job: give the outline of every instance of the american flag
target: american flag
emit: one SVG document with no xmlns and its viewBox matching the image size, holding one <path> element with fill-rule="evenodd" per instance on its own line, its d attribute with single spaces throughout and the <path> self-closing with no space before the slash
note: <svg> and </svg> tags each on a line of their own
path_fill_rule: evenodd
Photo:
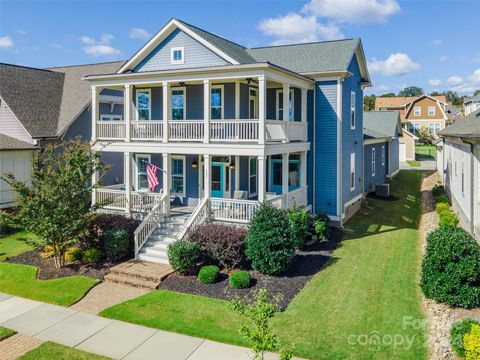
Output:
<svg viewBox="0 0 480 360">
<path fill-rule="evenodd" d="M 150 163 L 147 163 L 147 168 L 146 166 L 147 172 L 147 174 L 148 186 L 150 190 L 150 191 L 154 192 L 156 187 L 159 183 L 156 174 L 158 170 L 158 167 Z"/>
</svg>

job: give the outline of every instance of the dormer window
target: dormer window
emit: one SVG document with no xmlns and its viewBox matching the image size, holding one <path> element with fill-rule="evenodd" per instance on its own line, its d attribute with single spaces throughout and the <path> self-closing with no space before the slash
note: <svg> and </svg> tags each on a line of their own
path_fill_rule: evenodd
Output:
<svg viewBox="0 0 480 360">
<path fill-rule="evenodd" d="M 184 64 L 184 48 L 182 47 L 176 47 L 171 49 L 171 63 L 174 64 Z"/>
</svg>

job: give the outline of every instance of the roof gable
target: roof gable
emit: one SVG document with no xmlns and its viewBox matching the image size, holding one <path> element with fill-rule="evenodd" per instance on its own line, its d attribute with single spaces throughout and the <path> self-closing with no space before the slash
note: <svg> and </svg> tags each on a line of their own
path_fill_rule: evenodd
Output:
<svg viewBox="0 0 480 360">
<path fill-rule="evenodd" d="M 477 138 L 480 137 L 480 109 L 479 109 L 460 119 L 459 119 L 454 123 L 437 133 L 442 136 L 461 136 Z"/>
<path fill-rule="evenodd" d="M 418 97 L 412 99 L 409 103 L 405 104 L 407 108 L 405 113 L 405 117 L 409 117 L 411 110 L 414 108 L 414 104 L 424 99 L 428 99 L 432 100 L 435 104 L 441 111 L 446 118 L 443 108 L 438 104 L 442 103 L 443 105 L 447 105 L 445 101 L 442 101 L 440 97 L 433 97 L 429 95 L 425 94 Z"/>
</svg>

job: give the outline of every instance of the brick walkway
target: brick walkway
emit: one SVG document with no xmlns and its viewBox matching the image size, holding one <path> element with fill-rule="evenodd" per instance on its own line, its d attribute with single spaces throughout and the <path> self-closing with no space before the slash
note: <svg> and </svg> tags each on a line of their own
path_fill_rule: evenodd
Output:
<svg viewBox="0 0 480 360">
<path fill-rule="evenodd" d="M 90 290 L 84 298 L 75 304 L 71 306 L 72 309 L 93 314 L 97 314 L 104 309 L 117 304 L 142 295 L 148 292 L 148 290 L 112 283 L 103 282 Z"/>
<path fill-rule="evenodd" d="M 39 346 L 43 341 L 38 339 L 20 334 L 15 334 L 0 342 L 0 352 L 2 360 L 13 360 L 19 357 L 25 353 Z"/>
</svg>

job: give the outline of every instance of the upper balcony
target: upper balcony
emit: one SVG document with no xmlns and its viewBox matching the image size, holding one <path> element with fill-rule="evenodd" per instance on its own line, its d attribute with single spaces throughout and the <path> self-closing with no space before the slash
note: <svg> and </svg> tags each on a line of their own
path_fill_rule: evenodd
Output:
<svg viewBox="0 0 480 360">
<path fill-rule="evenodd" d="M 203 143 L 270 144 L 308 141 L 307 106 L 307 94 L 308 84 L 291 83 L 263 75 L 253 78 L 222 78 L 181 81 L 144 82 L 136 85 L 130 83 L 113 86 L 92 86 L 92 140 L 115 142 L 141 142 L 180 143 L 199 142 Z M 124 99 L 123 114 L 115 117 L 105 116 L 99 112 L 99 93 L 105 89 L 109 89 L 123 92 Z M 284 115 L 283 109 L 288 109 L 288 114 Z"/>
</svg>

